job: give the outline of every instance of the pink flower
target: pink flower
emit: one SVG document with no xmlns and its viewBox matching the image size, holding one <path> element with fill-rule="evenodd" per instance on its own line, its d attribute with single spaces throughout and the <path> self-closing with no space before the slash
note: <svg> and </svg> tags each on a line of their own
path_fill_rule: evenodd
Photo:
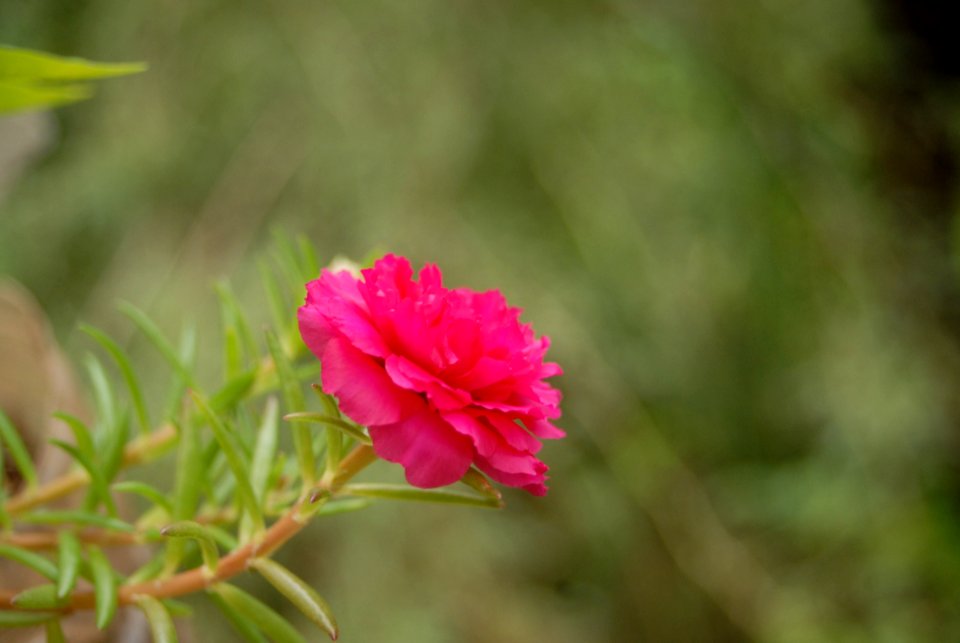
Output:
<svg viewBox="0 0 960 643">
<path fill-rule="evenodd" d="M 562 373 L 558 364 L 543 361 L 550 341 L 545 337 L 537 339 L 529 325 L 519 323 L 520 309 L 509 307 L 499 290 L 478 293 L 464 288 L 445 289 L 438 267 L 427 264 L 415 282 L 409 261 L 389 254 L 357 278 L 347 271 L 323 271 L 320 278 L 307 284 L 306 304 L 298 310 L 299 329 L 307 346 L 322 362 L 322 390 L 338 398 L 342 411 L 354 421 L 368 427 L 375 452 L 384 459 L 402 464 L 410 485 L 427 488 L 450 484 L 460 479 L 472 464 L 500 483 L 544 495 L 547 466 L 534 456 L 542 446 L 539 438 L 561 438 L 565 434 L 551 423 L 560 416 L 560 393 L 542 380 Z"/>
</svg>

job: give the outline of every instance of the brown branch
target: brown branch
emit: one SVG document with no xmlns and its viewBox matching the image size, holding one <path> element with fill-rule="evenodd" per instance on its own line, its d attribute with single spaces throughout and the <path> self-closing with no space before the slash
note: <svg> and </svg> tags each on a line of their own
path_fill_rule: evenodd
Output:
<svg viewBox="0 0 960 643">
<path fill-rule="evenodd" d="M 143 544 L 147 538 L 147 534 L 141 533 L 128 533 L 103 530 L 87 530 L 76 533 L 77 539 L 84 543 L 107 547 L 137 545 Z M 36 550 L 47 550 L 56 549 L 58 545 L 58 535 L 56 531 L 11 533 L 0 536 L 0 544 L 9 545 L 23 549 Z"/>
<path fill-rule="evenodd" d="M 221 559 L 212 575 L 201 566 L 164 578 L 120 586 L 118 593 L 118 602 L 122 605 L 132 604 L 138 596 L 146 595 L 158 598 L 169 598 L 201 591 L 214 583 L 226 580 L 246 570 L 250 561 L 255 558 L 269 555 L 298 533 L 311 520 L 311 498 L 307 497 L 293 506 L 264 532 L 261 538 L 241 546 Z M 377 458 L 370 446 L 360 445 L 341 461 L 333 481 L 327 488 L 320 490 L 326 494 L 313 494 L 311 497 L 333 494 L 344 484 Z M 94 592 L 87 590 L 81 590 L 73 593 L 65 606 L 58 610 L 66 612 L 93 608 L 95 604 Z M 18 592 L 0 589 L 0 609 L 14 608 L 11 601 Z"/>
<path fill-rule="evenodd" d="M 86 529 L 75 534 L 82 543 L 93 544 L 104 547 L 140 545 L 163 538 L 157 529 L 138 531 L 134 533 L 112 531 L 105 529 Z M 22 549 L 39 550 L 57 549 L 58 545 L 57 531 L 46 530 L 42 531 L 33 531 L 0 533 L 0 543 L 17 547 Z M 216 525 L 235 522 L 237 513 L 231 508 L 198 515 L 194 520 L 200 524 Z"/>
</svg>

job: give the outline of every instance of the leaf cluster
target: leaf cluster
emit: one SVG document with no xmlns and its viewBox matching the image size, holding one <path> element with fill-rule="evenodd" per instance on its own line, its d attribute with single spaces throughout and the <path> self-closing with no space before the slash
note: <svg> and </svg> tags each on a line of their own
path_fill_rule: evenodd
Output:
<svg viewBox="0 0 960 643">
<path fill-rule="evenodd" d="M 167 402 L 160 410 L 149 405 L 134 363 L 123 346 L 95 327 L 81 326 L 96 348 L 84 362 L 97 413 L 94 423 L 61 412 L 54 416 L 69 428 L 73 440 L 50 440 L 73 460 L 74 469 L 57 480 L 41 481 L 14 425 L 0 412 L 0 467 L 7 456 L 26 484 L 13 498 L 0 489 L 0 556 L 45 578 L 47 583 L 19 591 L 0 589 L 0 627 L 45 626 L 49 641 L 63 640 L 62 617 L 74 609 L 94 609 L 98 628 L 108 627 L 123 604 L 143 610 L 155 641 L 176 641 L 173 617 L 188 610 L 173 597 L 200 592 L 213 602 L 245 641 L 304 641 L 303 636 L 276 611 L 228 582 L 236 574 L 252 569 L 333 639 L 339 633 L 329 605 L 305 582 L 268 556 L 313 518 L 364 508 L 377 499 L 422 501 L 500 507 L 500 496 L 478 472 L 472 471 L 462 480 L 472 491 L 414 489 L 405 485 L 349 484 L 349 478 L 375 459 L 366 430 L 342 416 L 335 401 L 309 382 L 318 380 L 317 364 L 298 338 L 295 309 L 304 296 L 303 284 L 320 272 L 309 244 L 277 234 L 272 254 L 260 264 L 264 291 L 272 310 L 272 323 L 258 338 L 228 283 L 217 285 L 222 324 L 222 375 L 212 387 L 197 376 L 197 340 L 189 328 L 174 342 L 145 312 L 126 302 L 120 311 L 165 362 L 169 375 Z M 148 561 L 136 570 L 115 568 L 104 551 L 112 546 L 142 546 L 152 550 Z M 169 488 L 161 489 L 138 476 L 137 465 L 164 457 L 176 472 Z M 48 508 L 50 503 L 83 488 L 84 496 L 74 509 Z M 146 507 L 135 516 L 126 515 L 122 496 L 138 496 Z M 283 426 L 291 431 L 292 454 L 284 450 Z M 56 531 L 35 532 L 35 526 Z"/>
</svg>

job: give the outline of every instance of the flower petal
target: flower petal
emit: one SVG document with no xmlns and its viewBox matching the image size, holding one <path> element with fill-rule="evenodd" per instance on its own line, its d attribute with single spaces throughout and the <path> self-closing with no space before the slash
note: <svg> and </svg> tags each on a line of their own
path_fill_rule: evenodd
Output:
<svg viewBox="0 0 960 643">
<path fill-rule="evenodd" d="M 406 389 L 427 394 L 428 399 L 440 410 L 454 410 L 462 408 L 470 404 L 471 399 L 468 393 L 453 388 L 437 377 L 411 361 L 401 356 L 391 355 L 385 361 L 386 370 L 393 382 Z"/>
<path fill-rule="evenodd" d="M 526 429 L 507 416 L 495 413 L 488 413 L 485 418 L 493 427 L 496 431 L 512 448 L 534 454 L 538 452 L 542 447 L 541 442 L 534 436 L 528 433 Z"/>
<path fill-rule="evenodd" d="M 531 454 L 519 452 L 505 447 L 489 457 L 477 456 L 476 461 L 477 467 L 496 481 L 509 486 L 520 487 L 534 495 L 541 496 L 547 494 L 547 487 L 545 486 L 547 466 Z"/>
<path fill-rule="evenodd" d="M 372 322 L 364 300 L 360 293 L 358 280 L 348 271 L 333 272 L 324 269 L 320 278 L 307 284 L 307 304 L 299 310 L 301 333 L 310 348 L 318 356 L 322 355 L 322 348 L 318 353 L 307 334 L 317 332 L 331 334 L 334 329 L 348 338 L 351 344 L 362 351 L 377 357 L 385 357 L 388 351 L 384 340 Z M 322 317 L 322 321 L 316 320 L 317 312 Z M 321 329 L 313 330 L 317 325 L 323 325 Z"/>
<path fill-rule="evenodd" d="M 524 422 L 531 432 L 540 437 L 546 439 L 557 439 L 565 437 L 566 433 L 561 429 L 552 424 L 551 422 L 545 419 L 539 419 L 537 420 L 524 420 Z"/>
<path fill-rule="evenodd" d="M 469 438 L 461 435 L 432 411 L 424 411 L 393 424 L 369 427 L 374 449 L 378 456 L 404 466 L 407 481 L 412 485 L 423 488 L 431 488 L 447 485 L 457 481 L 465 474 L 474 458 L 474 451 Z"/>
<path fill-rule="evenodd" d="M 492 456 L 498 449 L 501 441 L 498 435 L 487 425 L 481 422 L 478 418 L 463 412 L 443 413 L 443 417 L 458 433 L 470 437 L 478 453 L 485 456 Z"/>
<path fill-rule="evenodd" d="M 354 421 L 363 425 L 382 425 L 397 422 L 418 412 L 425 405 L 420 397 L 395 385 L 387 375 L 382 366 L 369 356 L 354 348 L 342 338 L 329 340 L 323 354 L 321 376 L 324 391 L 338 398 L 341 409 Z"/>
</svg>

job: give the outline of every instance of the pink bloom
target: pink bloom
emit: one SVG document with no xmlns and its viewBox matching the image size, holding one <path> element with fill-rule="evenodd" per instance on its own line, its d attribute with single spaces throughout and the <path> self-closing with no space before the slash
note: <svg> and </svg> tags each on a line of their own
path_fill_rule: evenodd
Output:
<svg viewBox="0 0 960 643">
<path fill-rule="evenodd" d="M 407 479 L 414 486 L 428 488 L 450 484 L 460 479 L 473 463 L 497 482 L 544 495 L 547 466 L 534 456 L 541 448 L 540 438 L 561 438 L 565 434 L 551 422 L 559 417 L 560 392 L 542 380 L 562 373 L 558 364 L 543 361 L 550 340 L 536 337 L 530 326 L 519 322 L 520 309 L 509 307 L 499 291 L 478 292 L 443 287 L 438 267 L 427 264 L 416 282 L 407 259 L 388 254 L 358 279 L 346 271 L 323 271 L 320 278 L 307 284 L 306 304 L 298 310 L 300 332 L 307 346 L 322 361 L 322 390 L 337 397 L 344 414 L 368 428 L 377 455 L 404 466 Z"/>
</svg>

